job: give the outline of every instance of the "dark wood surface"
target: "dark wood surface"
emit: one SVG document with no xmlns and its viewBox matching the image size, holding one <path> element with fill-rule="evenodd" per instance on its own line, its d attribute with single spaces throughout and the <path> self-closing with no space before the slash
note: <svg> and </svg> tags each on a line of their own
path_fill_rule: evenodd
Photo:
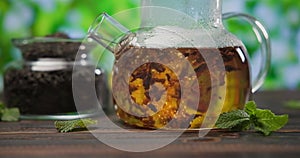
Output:
<svg viewBox="0 0 300 158">
<path fill-rule="evenodd" d="M 289 114 L 289 123 L 282 129 L 266 137 L 258 133 L 252 131 L 240 132 L 236 132 L 217 130 L 211 130 L 206 137 L 202 138 L 197 137 L 198 132 L 185 132 L 182 136 L 172 143 L 165 147 L 154 151 L 142 153 L 132 153 L 120 151 L 110 147 L 102 143 L 91 134 L 86 131 L 67 133 L 58 133 L 54 127 L 53 121 L 23 121 L 10 123 L 0 122 L 0 158 L 26 157 L 30 158 L 41 157 L 45 158 L 62 157 L 68 157 L 72 158 L 83 157 L 138 157 L 149 157 L 153 158 L 168 157 L 201 157 L 205 158 L 212 157 L 225 157 L 260 158 L 265 157 L 269 158 L 278 157 L 284 157 L 289 158 L 291 157 L 300 158 L 300 110 L 286 108 L 283 104 L 287 101 L 292 100 L 300 100 L 300 92 L 284 91 L 277 91 L 275 92 L 260 92 L 254 95 L 253 98 L 261 108 L 268 108 L 278 114 Z"/>
</svg>

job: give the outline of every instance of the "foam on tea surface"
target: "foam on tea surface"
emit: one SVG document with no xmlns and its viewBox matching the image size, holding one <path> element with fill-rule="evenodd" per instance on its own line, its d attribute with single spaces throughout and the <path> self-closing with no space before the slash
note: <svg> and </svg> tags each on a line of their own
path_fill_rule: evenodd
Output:
<svg viewBox="0 0 300 158">
<path fill-rule="evenodd" d="M 189 29 L 173 26 L 159 26 L 150 29 L 149 31 L 142 31 L 137 34 L 137 41 L 133 42 L 132 45 L 149 48 L 168 48 L 173 47 L 178 48 L 182 47 L 183 48 L 192 46 L 198 48 L 219 48 L 231 46 L 238 43 L 242 46 L 241 41 L 233 40 L 237 38 L 232 38 L 232 35 L 226 31 L 213 28 L 205 28 Z M 222 34 L 222 39 L 217 37 Z M 213 32 L 212 29 L 216 29 Z"/>
</svg>

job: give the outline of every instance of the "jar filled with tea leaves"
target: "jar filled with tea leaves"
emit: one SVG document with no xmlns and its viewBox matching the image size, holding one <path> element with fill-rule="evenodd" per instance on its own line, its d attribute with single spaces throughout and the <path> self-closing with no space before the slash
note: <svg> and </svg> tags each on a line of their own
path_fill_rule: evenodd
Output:
<svg viewBox="0 0 300 158">
<path fill-rule="evenodd" d="M 71 39 L 65 34 L 58 33 L 50 36 L 20 39 L 12 40 L 13 44 L 20 49 L 24 60 L 16 65 L 19 65 L 7 69 L 4 76 L 4 101 L 8 107 L 17 107 L 19 108 L 23 118 L 38 119 L 74 119 L 79 117 L 78 113 L 80 113 L 80 117 L 94 115 L 99 108 L 107 109 L 111 104 L 111 100 L 106 76 L 102 69 L 96 67 L 93 63 L 78 61 L 75 60 L 78 49 L 81 45 L 81 41 L 76 39 Z M 92 100 L 91 96 L 87 95 L 90 90 L 82 86 L 81 94 L 73 97 L 72 88 L 72 79 L 79 78 L 87 82 L 94 82 L 97 101 L 89 102 L 91 104 L 81 106 L 80 111 L 76 108 L 75 97 L 80 97 L 85 99 L 83 100 Z M 73 66 L 76 65 L 80 67 L 80 71 L 73 71 Z"/>
</svg>

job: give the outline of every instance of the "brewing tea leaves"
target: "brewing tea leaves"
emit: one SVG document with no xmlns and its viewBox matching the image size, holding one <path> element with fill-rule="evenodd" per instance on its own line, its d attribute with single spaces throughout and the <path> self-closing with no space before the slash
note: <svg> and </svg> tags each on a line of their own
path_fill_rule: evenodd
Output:
<svg viewBox="0 0 300 158">
<path fill-rule="evenodd" d="M 247 130 L 252 128 L 257 131 L 261 132 L 266 136 L 271 134 L 271 132 L 276 131 L 283 127 L 288 121 L 288 115 L 276 115 L 272 112 L 270 110 L 258 109 L 254 101 L 251 102 L 247 103 L 244 110 L 237 110 L 230 112 L 221 114 L 219 118 L 216 123 L 217 128 L 225 129 L 240 130 L 238 131 Z"/>
<path fill-rule="evenodd" d="M 160 129 L 168 124 L 168 128 L 178 129 L 185 128 L 188 121 L 190 129 L 197 129 L 201 127 L 208 110 L 211 102 L 218 99 L 222 99 L 223 92 L 226 92 L 223 105 L 224 109 L 237 109 L 243 105 L 232 103 L 237 102 L 245 102 L 250 86 L 249 66 L 245 50 L 240 46 L 224 47 L 220 48 L 190 47 L 173 47 L 152 48 L 129 45 L 128 47 L 117 53 L 115 67 L 120 71 L 113 78 L 115 96 L 121 96 L 117 102 L 122 104 L 117 110 L 117 115 L 127 124 L 144 128 L 155 129 Z M 186 103 L 183 110 L 177 113 L 176 109 L 178 109 L 182 100 L 182 88 L 192 87 L 186 91 L 184 99 Z M 133 114 L 140 114 L 141 108 L 145 108 L 145 112 L 141 115 L 147 115 L 147 117 L 137 117 Z M 158 59 L 167 65 L 158 63 L 154 61 L 150 61 L 150 59 Z M 140 64 L 141 58 L 148 61 L 141 65 Z M 124 97 L 129 91 L 131 97 Z M 125 79 L 128 78 L 128 73 L 131 73 L 129 81 Z M 153 96 L 152 90 L 158 92 Z M 127 70 L 133 70 L 135 71 L 127 73 Z M 175 72 L 169 68 L 176 68 Z M 122 110 L 124 106 L 129 110 Z M 192 107 L 197 104 L 199 108 Z M 221 90 L 225 86 L 225 91 Z M 169 122 L 174 119 L 177 121 Z M 141 66 L 137 68 L 136 64 Z M 190 109 L 196 109 L 191 111 Z"/>
<path fill-rule="evenodd" d="M 63 133 L 73 131 L 77 129 L 87 129 L 88 126 L 92 125 L 97 124 L 97 120 L 93 120 L 93 119 L 88 118 L 86 119 L 81 119 L 65 121 L 55 121 L 54 123 L 55 127 L 59 132 Z"/>
</svg>

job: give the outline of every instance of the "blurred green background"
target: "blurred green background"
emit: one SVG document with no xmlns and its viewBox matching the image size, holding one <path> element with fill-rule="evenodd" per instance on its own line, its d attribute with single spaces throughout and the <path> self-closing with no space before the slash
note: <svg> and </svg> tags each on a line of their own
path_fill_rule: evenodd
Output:
<svg viewBox="0 0 300 158">
<path fill-rule="evenodd" d="M 2 88 L 2 75 L 8 64 L 22 59 L 20 52 L 11 45 L 11 38 L 17 38 L 33 36 L 42 36 L 58 32 L 64 32 L 74 38 L 81 38 L 85 36 L 90 25 L 96 16 L 103 12 L 107 12 L 111 15 L 130 8 L 138 7 L 140 4 L 140 0 L 21 0 L 0 0 L 0 93 Z M 300 1 L 292 0 L 223 0 L 223 12 L 233 11 L 244 12 L 256 17 L 263 22 L 268 29 L 271 36 L 272 44 L 272 66 L 265 83 L 262 89 L 266 90 L 283 89 L 300 89 Z M 256 39 L 249 25 L 243 21 L 233 19 L 225 22 L 227 28 L 243 40 L 249 52 L 254 64 L 253 70 L 257 71 L 260 59 L 259 52 L 259 47 Z M 135 16 L 124 20 L 122 23 L 131 23 L 138 20 Z"/>
</svg>

